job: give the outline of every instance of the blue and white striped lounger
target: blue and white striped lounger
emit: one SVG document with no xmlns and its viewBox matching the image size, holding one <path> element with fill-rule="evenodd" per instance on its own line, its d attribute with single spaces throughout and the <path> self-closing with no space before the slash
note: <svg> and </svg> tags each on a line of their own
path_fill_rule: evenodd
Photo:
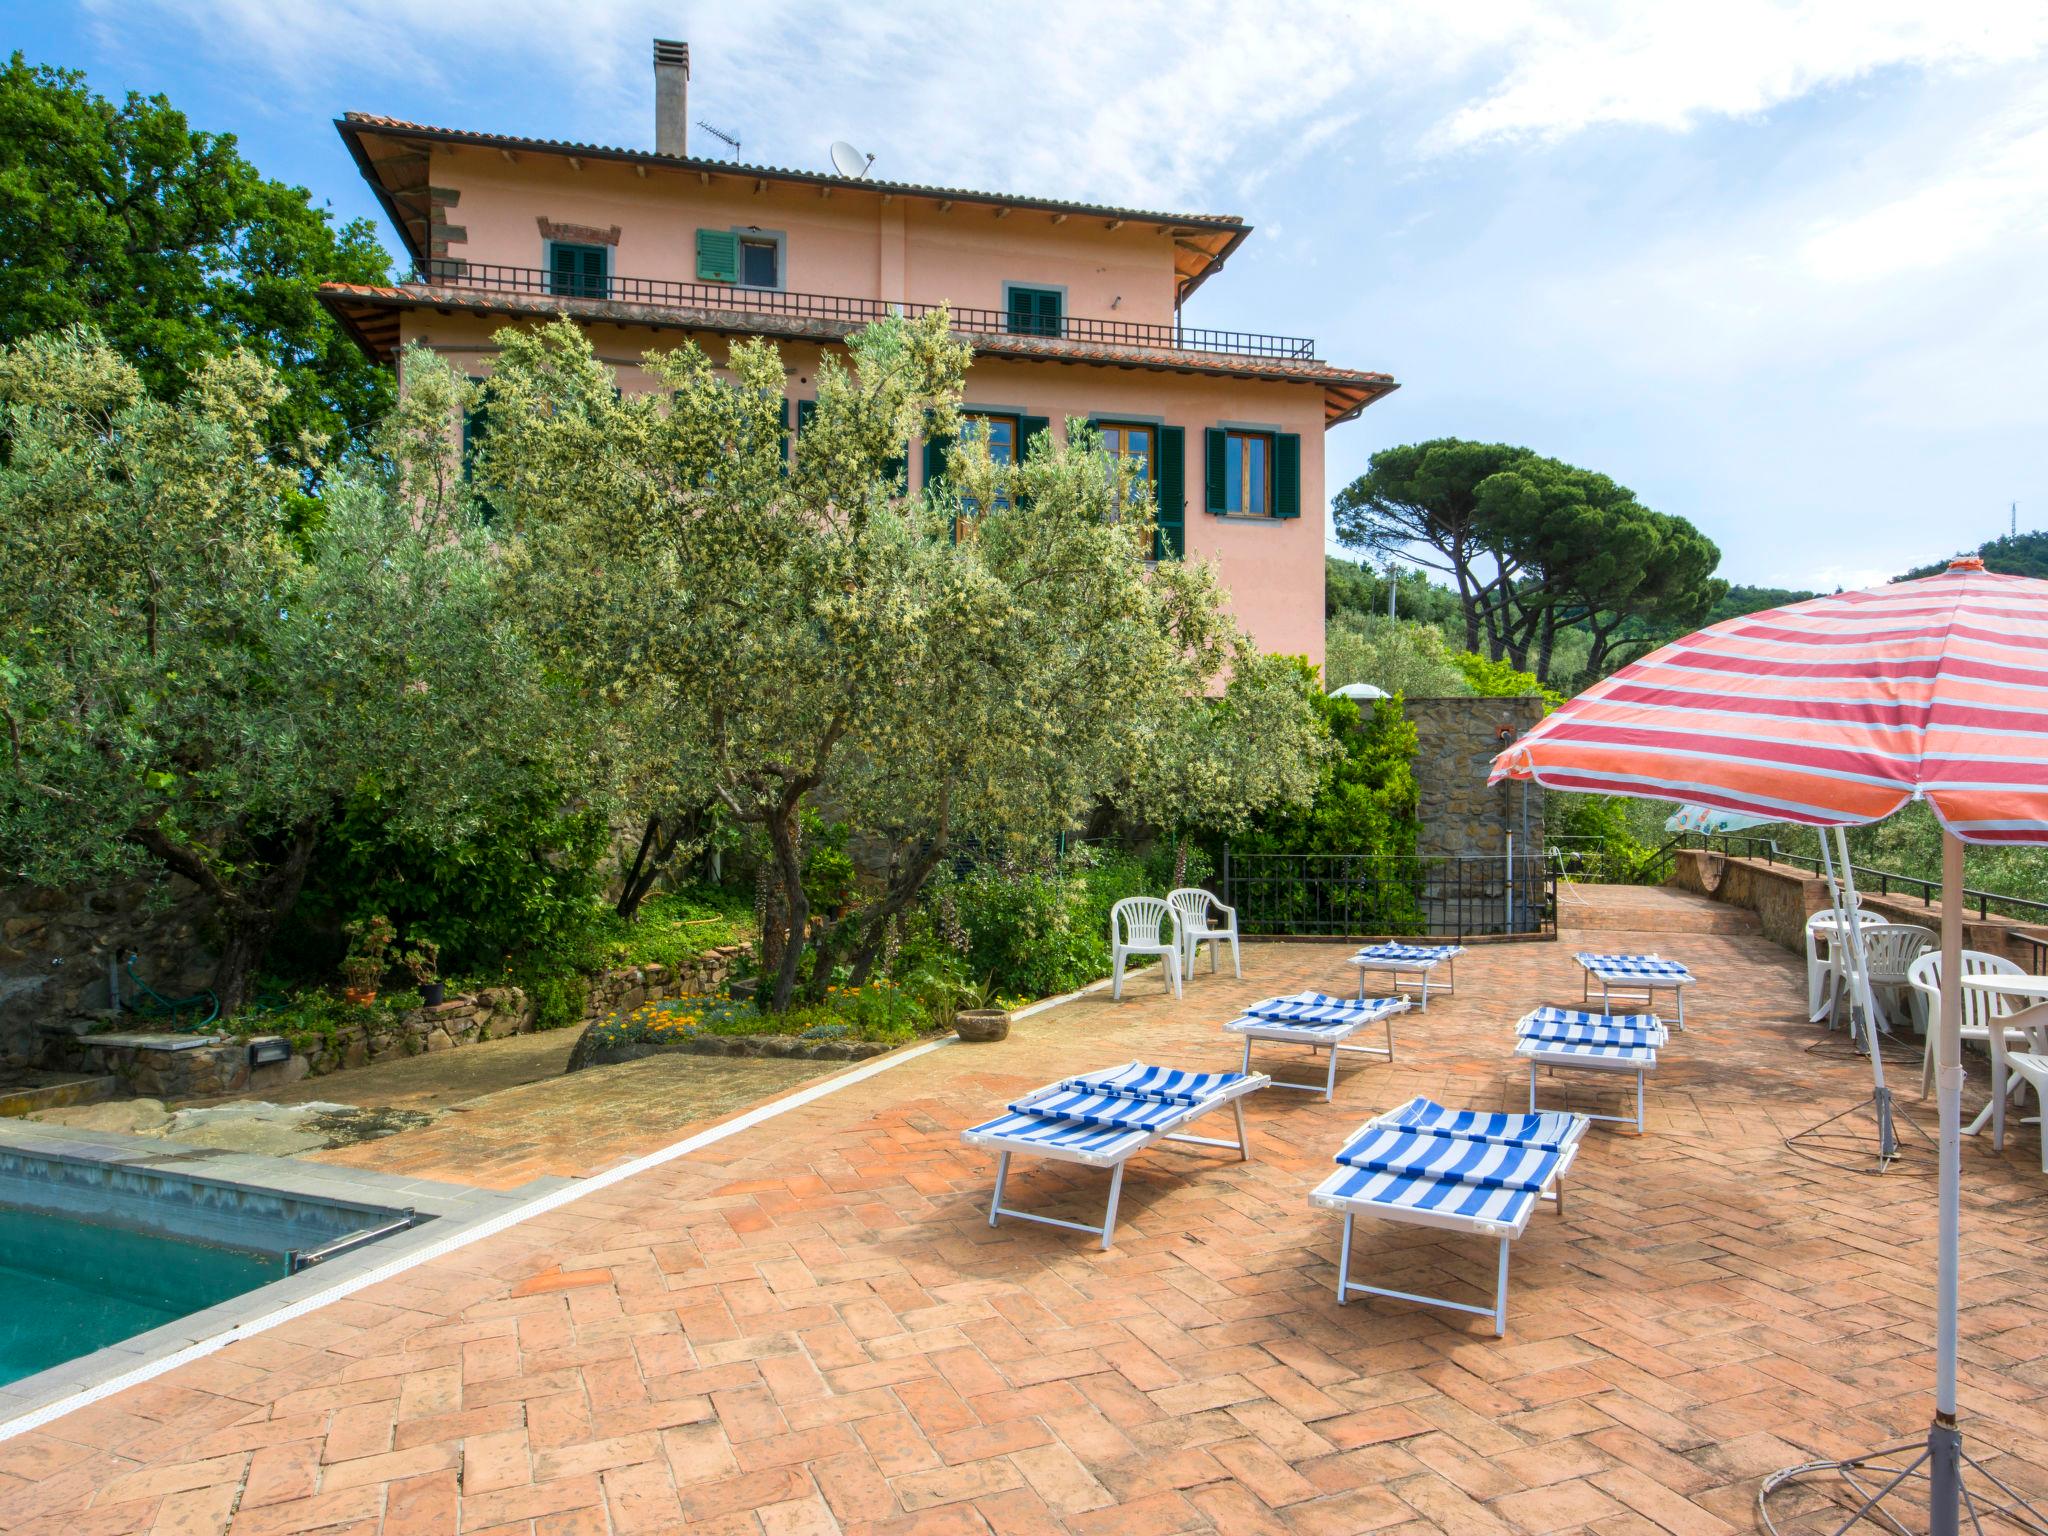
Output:
<svg viewBox="0 0 2048 1536">
<path fill-rule="evenodd" d="M 1638 1134 L 1644 1133 L 1644 1089 L 1646 1074 L 1656 1069 L 1658 1049 L 1668 1043 L 1668 1031 L 1655 1015 L 1614 1016 L 1569 1009 L 1540 1008 L 1523 1017 L 1516 1025 L 1516 1054 L 1528 1061 L 1530 1073 L 1530 1111 L 1537 1112 L 1537 1081 L 1541 1068 L 1634 1074 L 1636 1081 L 1635 1116 L 1588 1113 L 1585 1118 L 1634 1125 Z"/>
<path fill-rule="evenodd" d="M 1675 1025 L 1683 1033 L 1684 988 L 1695 980 L 1684 963 L 1663 959 L 1655 954 L 1601 954 L 1580 952 L 1575 958 L 1582 968 L 1582 1000 L 1590 1003 L 1590 985 L 1595 978 L 1602 982 L 1602 1012 L 1606 1012 L 1613 993 L 1618 992 L 1627 998 L 1640 995 L 1646 1005 L 1654 1006 L 1656 990 L 1670 990 L 1676 1001 Z"/>
<path fill-rule="evenodd" d="M 1250 1071 L 1252 1041 L 1282 1042 L 1330 1052 L 1324 1088 L 1274 1079 L 1271 1087 L 1310 1092 L 1322 1091 L 1327 1101 L 1333 1102 L 1339 1051 L 1393 1058 L 1392 1016 L 1411 1007 L 1406 999 L 1395 996 L 1349 1001 L 1313 991 L 1267 1000 L 1251 1005 L 1243 1016 L 1223 1024 L 1224 1031 L 1240 1034 L 1245 1038 L 1243 1070 Z M 1365 1025 L 1385 1020 L 1386 1044 L 1383 1048 L 1344 1043 Z"/>
<path fill-rule="evenodd" d="M 1337 1282 L 1340 1305 L 1356 1294 L 1377 1295 L 1491 1317 L 1497 1335 L 1505 1335 L 1509 1243 L 1525 1229 L 1538 1204 L 1548 1198 L 1562 1211 L 1562 1180 L 1576 1156 L 1587 1122 L 1581 1116 L 1552 1114 L 1523 1116 L 1451 1111 L 1426 1099 L 1416 1099 L 1366 1124 L 1337 1155 L 1338 1169 L 1311 1193 L 1311 1204 L 1345 1215 Z M 1368 1285 L 1349 1279 L 1355 1220 L 1360 1214 L 1493 1238 L 1499 1243 L 1495 1296 L 1491 1307 Z M 1462 1135 L 1445 1128 L 1459 1124 L 1478 1134 Z"/>
<path fill-rule="evenodd" d="M 992 1228 L 1003 1215 L 1100 1236 L 1102 1249 L 1110 1248 L 1125 1162 L 1134 1153 L 1160 1140 L 1232 1148 L 1248 1158 L 1242 1098 L 1270 1082 L 1264 1075 L 1242 1072 L 1196 1072 L 1135 1063 L 1069 1078 L 1012 1102 L 1003 1115 L 963 1132 L 963 1142 L 998 1153 L 997 1177 L 988 1219 Z M 1012 1156 L 1020 1153 L 1113 1170 L 1104 1223 L 1099 1227 L 1018 1211 L 1002 1204 Z M 1178 1133 L 1178 1128 L 1228 1103 L 1235 1110 L 1235 1141 Z"/>
<path fill-rule="evenodd" d="M 1448 979 L 1437 984 L 1439 991 L 1454 992 L 1455 958 L 1464 952 L 1464 947 L 1456 945 L 1415 945 L 1388 941 L 1361 949 L 1349 961 L 1359 969 L 1359 998 L 1364 998 L 1367 972 L 1391 972 L 1393 988 L 1399 992 L 1404 974 L 1419 978 L 1421 1010 L 1426 1011 L 1433 969 L 1440 964 L 1446 965 Z"/>
</svg>

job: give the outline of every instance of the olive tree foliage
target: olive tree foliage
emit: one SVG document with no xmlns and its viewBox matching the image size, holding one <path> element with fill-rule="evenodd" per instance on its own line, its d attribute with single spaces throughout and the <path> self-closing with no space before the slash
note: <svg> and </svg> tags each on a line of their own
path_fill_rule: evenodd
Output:
<svg viewBox="0 0 2048 1536">
<path fill-rule="evenodd" d="M 446 437 L 420 428 L 419 413 L 449 403 L 423 400 L 391 421 L 379 442 L 387 469 L 328 478 L 314 523 L 289 536 L 296 471 L 264 452 L 267 415 L 285 396 L 269 367 L 241 352 L 203 362 L 190 389 L 169 402 L 150 397 L 136 371 L 92 331 L 73 330 L 0 348 L 0 733 L 0 878 L 53 885 L 146 873 L 184 876 L 213 900 L 220 940 L 214 986 L 225 1014 L 239 1008 L 270 938 L 297 898 L 321 825 L 350 794 L 371 783 L 402 827 L 457 831 L 488 794 L 501 754 L 529 735 L 542 696 L 519 631 L 498 611 L 490 557 L 458 485 L 430 464 Z"/>
<path fill-rule="evenodd" d="M 829 355 L 816 366 L 817 407 L 792 449 L 785 441 L 784 364 L 764 341 L 734 342 L 722 366 L 692 343 L 644 359 L 659 388 L 622 396 L 575 326 L 501 333 L 479 471 L 486 494 L 515 530 L 522 597 L 562 670 L 660 732 L 640 757 L 665 761 L 679 786 L 698 782 L 767 843 L 779 897 L 767 910 L 763 954 L 778 958 L 763 1000 L 777 1011 L 821 990 L 839 963 L 864 977 L 878 960 L 889 924 L 962 837 L 988 844 L 1066 826 L 1121 778 L 1147 727 L 1199 695 L 1235 643 L 1211 570 L 1173 562 L 1144 565 L 1152 518 L 1141 491 L 1077 422 L 1066 447 L 1041 436 L 1018 465 L 997 465 L 972 435 L 954 447 L 942 484 L 908 499 L 896 463 L 919 432 L 958 438 L 958 397 L 969 356 L 938 313 L 915 322 L 887 319 L 848 338 L 845 362 Z M 845 912 L 813 915 L 803 889 L 799 825 L 807 808 L 849 824 L 878 854 L 885 873 Z"/>
<path fill-rule="evenodd" d="M 1325 765 L 1339 752 L 1318 708 L 1323 689 L 1313 668 L 1301 658 L 1261 654 L 1240 640 L 1231 647 L 1228 683 L 1219 697 L 1194 696 L 1168 701 L 1166 707 L 1143 724 L 1117 796 L 1121 808 L 1171 836 L 1175 851 L 1173 882 L 1178 887 L 1184 877 L 1189 834 L 1197 832 L 1227 838 L 1266 812 L 1305 809 L 1316 793 Z"/>
</svg>

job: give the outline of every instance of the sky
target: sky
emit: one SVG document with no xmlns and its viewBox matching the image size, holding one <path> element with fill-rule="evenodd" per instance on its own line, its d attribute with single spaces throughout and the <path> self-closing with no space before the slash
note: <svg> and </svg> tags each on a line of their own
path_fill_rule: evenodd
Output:
<svg viewBox="0 0 2048 1536">
<path fill-rule="evenodd" d="M 1871 584 L 2006 531 L 2048 524 L 2048 4 L 1965 0 L 1560 4 L 1524 0 L 1248 5 L 1239 0 L 1042 0 L 1029 6 L 906 0 L 881 5 L 503 0 L 88 0 L 13 11 L 8 33 L 30 60 L 83 69 L 102 94 L 163 92 L 201 128 L 232 132 L 264 172 L 306 186 L 339 216 L 375 219 L 395 258 L 399 247 L 331 126 L 343 110 L 374 111 L 449 126 L 633 146 L 652 145 L 651 37 L 686 39 L 692 48 L 691 114 L 741 137 L 746 160 L 823 170 L 831 140 L 853 141 L 889 179 L 1246 217 L 1255 234 L 1187 307 L 1190 324 L 1312 336 L 1330 362 L 1392 372 L 1403 388 L 1327 438 L 1327 484 L 1344 486 L 1379 448 L 1443 435 L 1516 443 L 1614 476 L 1651 507 L 1690 518 L 1724 550 L 1721 574 L 1741 583 L 1822 589 Z"/>
</svg>

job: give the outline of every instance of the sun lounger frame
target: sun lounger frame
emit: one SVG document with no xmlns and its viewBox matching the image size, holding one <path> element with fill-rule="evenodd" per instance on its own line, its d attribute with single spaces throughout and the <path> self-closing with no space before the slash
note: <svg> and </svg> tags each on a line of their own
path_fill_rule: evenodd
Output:
<svg viewBox="0 0 2048 1536">
<path fill-rule="evenodd" d="M 1657 1068 L 1657 1050 L 1669 1042 L 1669 1030 L 1653 1015 L 1655 1043 L 1638 1046 L 1612 1045 L 1597 1047 L 1604 1054 L 1588 1055 L 1583 1041 L 1534 1039 L 1524 1034 L 1542 1010 L 1535 1010 L 1518 1021 L 1516 1054 L 1529 1062 L 1529 1112 L 1541 1113 L 1537 1101 L 1539 1068 L 1546 1068 L 1614 1074 L 1635 1075 L 1635 1112 L 1633 1116 L 1579 1111 L 1586 1119 L 1634 1126 L 1638 1135 L 1645 1134 L 1645 1083 L 1647 1074 Z"/>
<path fill-rule="evenodd" d="M 1696 980 L 1687 968 L 1682 975 L 1664 976 L 1647 976 L 1630 974 L 1619 970 L 1604 970 L 1595 963 L 1602 957 L 1580 954 L 1574 957 L 1582 968 L 1582 1002 L 1590 1005 L 1590 986 L 1593 979 L 1602 980 L 1601 1012 L 1608 1011 L 1612 997 L 1618 995 L 1625 999 L 1641 997 L 1646 1007 L 1655 1008 L 1655 993 L 1661 990 L 1673 993 L 1675 1009 L 1674 1023 L 1679 1032 L 1687 1032 L 1684 1020 L 1684 988 Z M 1635 958 L 1662 959 L 1653 954 Z"/>
<path fill-rule="evenodd" d="M 998 1167 L 987 1223 L 993 1229 L 1003 1216 L 1097 1236 L 1104 1251 L 1111 1247 L 1125 1168 L 1131 1157 L 1162 1140 L 1238 1151 L 1241 1162 L 1249 1157 L 1242 1102 L 1247 1095 L 1271 1084 L 1264 1074 L 1251 1075 L 1196 1104 L 1181 1106 L 1186 1112 L 1167 1119 L 1149 1131 L 1132 1131 L 1130 1141 L 1119 1141 L 1106 1150 L 1096 1151 L 1021 1141 L 1000 1133 L 987 1133 L 975 1128 L 962 1133 L 965 1144 L 997 1152 Z M 1110 1168 L 1111 1176 L 1103 1223 L 1099 1226 L 1041 1215 L 1002 1204 L 1013 1155 L 1032 1155 L 1092 1168 Z M 1187 1134 L 1177 1129 L 1226 1106 L 1234 1110 L 1235 1140 Z M 1017 1106 L 1028 1106 L 1032 1100 L 1058 1093 L 1065 1080 L 1016 1101 Z"/>
<path fill-rule="evenodd" d="M 1534 1191 L 1516 1219 L 1509 1222 L 1401 1206 L 1336 1194 L 1334 1187 L 1359 1170 L 1342 1165 L 1310 1194 L 1311 1205 L 1341 1213 L 1344 1219 L 1335 1289 L 1339 1305 L 1347 1304 L 1353 1295 L 1379 1296 L 1490 1318 L 1497 1338 L 1505 1336 L 1510 1243 L 1522 1234 L 1538 1206 L 1547 1200 L 1563 1213 L 1563 1181 L 1575 1159 L 1584 1134 L 1586 1116 L 1573 1116 L 1577 1120 L 1541 1190 Z M 1394 1222 L 1495 1239 L 1498 1248 L 1492 1305 L 1477 1305 L 1455 1299 L 1370 1285 L 1350 1278 L 1355 1222 L 1360 1214 Z M 1365 1123 L 1346 1143 L 1376 1126 L 1398 1125 L 1396 1109 Z"/>
<path fill-rule="evenodd" d="M 1395 1055 L 1392 1019 L 1413 1007 L 1405 997 L 1395 997 L 1371 1000 L 1390 1005 L 1374 1016 L 1336 1024 L 1293 1023 L 1244 1015 L 1223 1025 L 1225 1031 L 1244 1036 L 1243 1071 L 1250 1072 L 1253 1041 L 1300 1045 L 1312 1052 L 1327 1050 L 1329 1054 L 1325 1084 L 1295 1083 L 1273 1078 L 1268 1081 L 1272 1088 L 1322 1094 L 1327 1102 L 1334 1102 L 1339 1052 L 1382 1057 L 1391 1062 Z M 1349 1043 L 1350 1037 L 1370 1023 L 1384 1022 L 1386 1043 L 1383 1048 Z"/>
<path fill-rule="evenodd" d="M 1348 962 L 1359 970 L 1358 997 L 1364 1000 L 1367 973 L 1389 974 L 1394 992 L 1400 993 L 1403 975 L 1414 976 L 1420 993 L 1420 1011 L 1426 1011 L 1430 993 L 1432 972 L 1439 965 L 1446 967 L 1447 979 L 1435 984 L 1439 992 L 1455 994 L 1455 961 L 1464 946 L 1403 946 L 1414 948 L 1437 948 L 1444 952 L 1437 958 L 1374 958 L 1364 949 L 1353 955 Z"/>
</svg>

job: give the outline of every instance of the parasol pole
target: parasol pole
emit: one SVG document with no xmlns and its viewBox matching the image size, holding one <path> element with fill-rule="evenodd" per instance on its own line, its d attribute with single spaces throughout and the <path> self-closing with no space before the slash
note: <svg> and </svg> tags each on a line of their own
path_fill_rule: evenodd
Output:
<svg viewBox="0 0 2048 1536">
<path fill-rule="evenodd" d="M 1930 1485 L 1930 1536 L 1957 1536 L 1961 1494 L 1960 1469 L 1961 1449 L 1957 1413 L 1961 1084 L 1961 1012 L 1963 847 L 1956 835 L 1944 827 L 1942 845 L 1941 978 L 1937 1049 L 1937 1093 L 1939 1108 L 1939 1258 L 1937 1308 L 1938 1337 L 1936 1410 L 1928 1438 Z"/>
<path fill-rule="evenodd" d="M 1880 1168 L 1899 1155 L 1890 1091 L 1885 1081 L 1881 1048 L 1876 1029 L 1874 997 L 1871 990 L 1858 893 L 1854 881 L 1853 865 L 1842 828 L 1835 827 L 1836 856 L 1843 892 L 1837 935 L 1846 942 L 1849 959 L 1850 1039 L 1868 1050 L 1874 1083 L 1872 1105 L 1878 1123 Z"/>
</svg>

